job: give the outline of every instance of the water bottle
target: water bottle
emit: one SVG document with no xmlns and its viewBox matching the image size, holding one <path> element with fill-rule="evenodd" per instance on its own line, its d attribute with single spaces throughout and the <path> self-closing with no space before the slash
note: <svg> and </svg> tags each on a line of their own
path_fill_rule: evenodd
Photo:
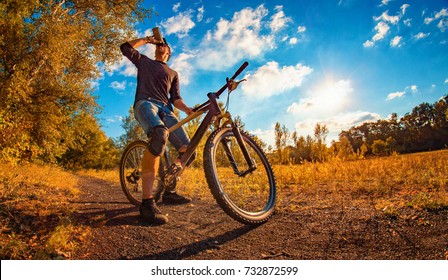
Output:
<svg viewBox="0 0 448 280">
<path fill-rule="evenodd" d="M 156 27 L 152 29 L 153 35 L 154 36 L 156 40 L 160 41 L 160 43 L 163 43 L 163 38 L 160 31 L 159 27 Z"/>
</svg>

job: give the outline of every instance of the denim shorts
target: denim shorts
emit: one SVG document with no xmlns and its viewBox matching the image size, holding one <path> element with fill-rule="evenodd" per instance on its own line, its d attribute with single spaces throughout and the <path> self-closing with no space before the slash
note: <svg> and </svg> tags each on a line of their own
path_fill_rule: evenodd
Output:
<svg viewBox="0 0 448 280">
<path fill-rule="evenodd" d="M 152 128 L 158 125 L 163 125 L 169 128 L 173 126 L 179 122 L 173 111 L 172 105 L 167 105 L 159 101 L 151 99 L 137 101 L 134 107 L 134 115 L 136 119 L 142 127 L 146 135 L 150 135 L 152 131 Z M 190 141 L 188 136 L 182 126 L 174 131 L 169 135 L 169 142 L 178 150 L 184 145 L 189 145 Z"/>
</svg>

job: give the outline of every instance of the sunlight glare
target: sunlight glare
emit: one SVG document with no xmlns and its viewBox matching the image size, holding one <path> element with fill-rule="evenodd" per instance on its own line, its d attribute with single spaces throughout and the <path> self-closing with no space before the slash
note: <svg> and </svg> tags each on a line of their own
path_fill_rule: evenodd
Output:
<svg viewBox="0 0 448 280">
<path fill-rule="evenodd" d="M 338 82 L 330 81 L 325 82 L 322 86 L 318 87 L 312 97 L 314 105 L 320 110 L 324 110 L 328 112 L 337 112 L 341 111 L 348 102 L 349 94 L 353 92 L 353 89 L 350 80 L 339 80 Z"/>
</svg>

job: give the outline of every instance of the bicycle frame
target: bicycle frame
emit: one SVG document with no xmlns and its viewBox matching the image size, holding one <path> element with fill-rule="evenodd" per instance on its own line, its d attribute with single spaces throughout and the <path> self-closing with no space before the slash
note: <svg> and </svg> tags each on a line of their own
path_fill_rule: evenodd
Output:
<svg viewBox="0 0 448 280">
<path fill-rule="evenodd" d="M 223 114 L 219 107 L 217 100 L 221 94 L 226 88 L 231 91 L 236 89 L 234 82 L 233 83 L 234 78 L 240 74 L 248 64 L 246 61 L 238 70 L 231 79 L 227 79 L 227 84 L 223 86 L 220 90 L 215 93 L 207 93 L 209 100 L 195 108 L 193 113 L 185 118 L 175 125 L 168 129 L 170 133 L 192 120 L 206 113 L 206 115 L 191 140 L 185 152 L 181 158 L 182 171 L 186 166 L 186 164 L 195 152 L 196 149 L 199 143 L 213 122 L 214 118 L 222 118 Z M 249 169 L 243 172 L 238 171 L 233 155 L 225 144 L 224 148 L 234 170 L 239 176 L 244 176 L 256 169 L 256 164 L 251 158 L 248 152 L 238 126 L 233 121 L 229 116 L 230 124 L 233 132 L 248 165 Z M 220 127 L 216 127 L 217 130 Z"/>
</svg>

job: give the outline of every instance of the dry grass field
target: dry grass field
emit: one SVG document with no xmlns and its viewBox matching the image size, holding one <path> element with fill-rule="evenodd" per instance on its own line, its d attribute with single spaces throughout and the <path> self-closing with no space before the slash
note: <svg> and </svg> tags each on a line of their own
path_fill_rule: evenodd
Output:
<svg viewBox="0 0 448 280">
<path fill-rule="evenodd" d="M 0 224 L 1 228 L 0 239 L 0 259 L 49 259 L 58 256 L 63 256 L 75 248 L 76 244 L 89 232 L 87 228 L 74 226 L 70 217 L 74 207 L 69 201 L 79 194 L 78 181 L 75 175 L 56 167 L 48 166 L 26 165 L 15 166 L 0 164 Z"/>
<path fill-rule="evenodd" d="M 395 219 L 416 219 L 424 225 L 425 221 L 413 213 L 413 217 L 406 217 L 406 210 L 439 212 L 448 210 L 448 150 L 439 151 L 342 162 L 337 160 L 324 163 L 306 163 L 302 165 L 274 166 L 278 190 L 277 212 L 299 212 L 304 210 L 341 207 L 349 207 L 353 209 L 368 209 Z M 0 216 L 1 222 L 0 245 L 0 258 L 5 259 L 44 259 L 59 256 L 70 257 L 70 253 L 89 233 L 89 227 L 75 225 L 70 218 L 75 206 L 69 202 L 78 195 L 77 175 L 54 167 L 30 165 L 20 166 L 12 166 L 1 164 L 0 169 Z M 179 191 L 192 197 L 213 200 L 206 184 L 202 169 L 190 169 L 185 172 L 180 182 Z M 85 170 L 78 173 L 111 182 L 113 186 L 118 186 L 118 170 L 106 171 Z"/>
<path fill-rule="evenodd" d="M 277 165 L 273 167 L 276 178 L 278 190 L 278 211 L 297 211 L 311 207 L 329 207 L 342 202 L 348 206 L 373 206 L 377 209 L 392 214 L 397 208 L 408 207 L 433 210 L 444 209 L 448 207 L 448 150 L 382 157 L 353 161 L 341 161 L 336 159 L 323 163 L 307 163 L 300 165 Z M 202 169 L 190 169 L 185 171 L 179 184 L 179 188 L 181 192 L 191 196 L 212 199 L 206 183 Z M 103 171 L 85 170 L 80 173 L 113 182 L 119 183 L 118 171 Z"/>
</svg>

